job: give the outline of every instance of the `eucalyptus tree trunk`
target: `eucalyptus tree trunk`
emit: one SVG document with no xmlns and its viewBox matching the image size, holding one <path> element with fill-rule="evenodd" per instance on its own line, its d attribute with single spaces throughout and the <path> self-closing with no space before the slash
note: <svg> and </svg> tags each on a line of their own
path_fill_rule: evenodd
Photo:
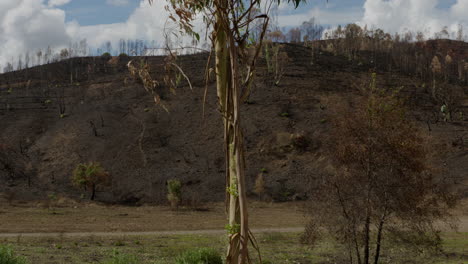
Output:
<svg viewBox="0 0 468 264">
<path fill-rule="evenodd" d="M 242 133 L 240 123 L 240 90 L 238 78 L 237 49 L 232 34 L 227 28 L 229 22 L 223 11 L 228 5 L 227 0 L 218 0 L 218 7 L 216 11 L 216 33 L 215 44 L 217 91 L 220 109 L 223 117 L 224 127 L 224 135 L 226 162 L 226 203 L 229 223 L 227 227 L 229 234 L 229 244 L 226 261 L 227 264 L 240 264 L 247 263 L 248 257 L 248 250 L 249 234 L 247 209 L 245 187 L 243 134 Z"/>
</svg>

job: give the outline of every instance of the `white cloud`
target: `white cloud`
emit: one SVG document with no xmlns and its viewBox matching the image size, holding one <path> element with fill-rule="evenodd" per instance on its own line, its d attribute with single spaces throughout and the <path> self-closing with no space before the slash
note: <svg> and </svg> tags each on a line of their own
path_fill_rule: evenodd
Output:
<svg viewBox="0 0 468 264">
<path fill-rule="evenodd" d="M 446 26 L 452 38 L 456 36 L 458 25 L 462 25 L 467 33 L 468 29 L 468 0 L 458 0 L 447 9 L 443 9 L 438 7 L 447 0 L 366 0 L 363 5 L 364 13 L 360 7 L 336 10 L 331 8 L 312 8 L 306 12 L 298 13 L 294 13 L 294 9 L 289 5 L 282 3 L 279 7 L 280 14 L 278 18 L 280 26 L 297 26 L 313 17 L 320 23 L 335 26 L 341 24 L 357 23 L 362 26 L 366 25 L 370 28 L 379 28 L 392 33 L 398 32 L 400 33 L 410 31 L 415 32 L 420 31 L 425 33 L 426 37 L 434 37 L 434 34 L 441 31 Z"/>
<path fill-rule="evenodd" d="M 164 42 L 164 30 L 168 31 L 172 28 L 178 29 L 176 25 L 169 18 L 169 14 L 165 9 L 166 2 L 162 0 L 154 1 L 153 5 L 149 5 L 148 1 L 144 0 L 129 17 L 126 22 L 113 24 L 86 26 L 80 26 L 76 23 L 68 25 L 68 33 L 78 39 L 86 38 L 91 46 L 98 47 L 107 41 L 111 41 L 114 48 L 118 47 L 118 41 L 121 39 L 141 39 L 150 41 L 154 40 L 157 44 L 162 45 Z M 185 36 L 173 41 L 180 46 L 190 46 L 191 38 Z M 203 26 L 202 19 L 200 18 L 193 23 L 196 31 L 203 35 Z"/>
<path fill-rule="evenodd" d="M 50 7 L 61 6 L 69 3 L 70 2 L 72 1 L 70 0 L 49 0 L 48 5 Z"/>
<path fill-rule="evenodd" d="M 277 7 L 279 12 L 281 13 L 290 12 L 294 11 L 295 8 L 293 4 L 289 3 L 282 1 L 284 2 L 280 2 Z"/>
<path fill-rule="evenodd" d="M 129 4 L 129 1 L 127 0 L 106 0 L 106 2 L 108 5 L 119 6 L 125 6 Z"/>
<path fill-rule="evenodd" d="M 465 20 L 466 22 L 468 19 L 467 15 L 468 13 L 468 0 L 458 0 L 456 4 L 454 4 L 451 8 L 451 12 L 456 18 Z"/>
<path fill-rule="evenodd" d="M 68 46 L 70 42 L 75 42 L 86 38 L 90 47 L 97 48 L 109 40 L 112 44 L 115 50 L 120 39 L 140 39 L 150 41 L 154 40 L 160 47 L 164 42 L 163 29 L 178 28 L 169 19 L 168 13 L 165 9 L 166 2 L 162 0 L 156 1 L 150 6 L 146 0 L 141 0 L 140 4 L 125 22 L 119 23 L 88 26 L 81 26 L 76 21 L 65 23 L 65 12 L 59 8 L 51 7 L 67 1 L 63 0 L 0 0 L 0 73 L 8 61 L 16 64 L 19 55 L 24 55 L 27 51 L 34 55 L 39 49 L 45 50 L 49 45 L 56 50 Z M 191 46 L 191 38 L 187 36 L 172 40 L 176 46 Z M 194 22 L 196 31 L 202 35 L 204 27 L 201 18 Z M 203 41 L 198 45 L 200 47 Z"/>
<path fill-rule="evenodd" d="M 86 38 L 90 46 L 94 48 L 100 47 L 107 41 L 111 41 L 115 50 L 118 46 L 118 40 L 123 39 L 141 39 L 155 42 L 161 46 L 164 42 L 163 28 L 177 28 L 173 23 L 168 23 L 168 13 L 165 9 L 166 1 L 162 0 L 155 1 L 151 7 L 146 0 L 140 0 L 140 4 L 133 12 L 127 20 L 121 23 L 89 26 L 82 26 L 75 22 L 65 23 L 65 12 L 57 7 L 72 0 L 0 0 L 0 61 L 0 72 L 7 62 L 16 61 L 19 54 L 23 54 L 27 51 L 33 53 L 50 45 L 57 48 L 65 47 L 72 41 L 77 41 Z M 280 26 L 297 26 L 313 17 L 320 23 L 332 25 L 343 24 L 354 22 L 371 27 L 378 27 L 390 32 L 419 31 L 425 31 L 431 35 L 441 30 L 446 25 L 453 36 L 461 23 L 468 31 L 468 0 L 457 0 L 455 4 L 446 9 L 438 8 L 440 2 L 445 0 L 366 0 L 364 4 L 364 14 L 361 7 L 337 10 L 330 8 L 321 9 L 313 8 L 298 14 L 287 5 L 280 5 L 278 21 Z M 191 46 L 191 39 L 186 36 L 172 41 L 179 46 Z M 197 32 L 204 36 L 205 30 L 201 18 L 194 23 Z M 127 0 L 113 0 L 114 4 L 127 2 Z"/>
<path fill-rule="evenodd" d="M 309 21 L 313 17 L 319 23 L 327 25 L 331 25 L 346 24 L 351 23 L 358 20 L 363 16 L 362 12 L 359 8 L 355 8 L 348 10 L 332 11 L 328 9 L 312 8 L 308 12 L 297 14 L 280 14 L 278 18 L 279 25 L 282 27 L 285 26 L 297 26 L 301 24 L 305 21 Z"/>
<path fill-rule="evenodd" d="M 440 32 L 444 26 L 448 26 L 449 34 L 454 35 L 459 23 L 468 29 L 468 24 L 468 0 L 459 0 L 447 10 L 437 8 L 440 0 L 366 0 L 364 6 L 365 12 L 363 18 L 359 20 L 359 24 L 371 27 L 381 28 L 389 32 L 396 33 L 394 32 L 417 31 L 425 32 L 432 38 L 435 32 Z"/>
<path fill-rule="evenodd" d="M 27 50 L 33 53 L 39 49 L 45 49 L 49 45 L 57 47 L 66 45 L 71 40 L 66 31 L 65 16 L 65 11 L 58 9 L 49 7 L 43 4 L 43 0 L 2 0 L 0 6 L 0 63 L 2 69 L 7 62 L 17 62 L 19 54 L 24 54 Z"/>
</svg>

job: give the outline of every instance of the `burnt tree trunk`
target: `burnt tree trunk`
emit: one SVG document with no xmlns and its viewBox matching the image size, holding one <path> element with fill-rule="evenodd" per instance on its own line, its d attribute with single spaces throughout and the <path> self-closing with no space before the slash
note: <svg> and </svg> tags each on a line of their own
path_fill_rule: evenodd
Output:
<svg viewBox="0 0 468 264">
<path fill-rule="evenodd" d="M 90 200 L 94 201 L 96 192 L 96 185 L 94 184 L 92 184 L 91 188 L 91 192 L 92 192 Z"/>
<path fill-rule="evenodd" d="M 380 220 L 377 232 L 376 250 L 375 253 L 374 264 L 378 264 L 380 253 L 381 246 L 382 234 L 384 222 L 384 218 L 383 216 L 381 220 Z"/>
</svg>

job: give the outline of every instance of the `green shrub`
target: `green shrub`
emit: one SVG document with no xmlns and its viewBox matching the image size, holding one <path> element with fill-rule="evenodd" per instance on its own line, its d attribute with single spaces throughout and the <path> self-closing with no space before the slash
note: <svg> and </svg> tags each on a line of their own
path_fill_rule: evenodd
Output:
<svg viewBox="0 0 468 264">
<path fill-rule="evenodd" d="M 101 57 L 102 59 L 106 60 L 110 60 L 112 57 L 110 53 L 108 52 L 106 52 L 102 54 Z"/>
<path fill-rule="evenodd" d="M 0 245 L 0 264 L 24 264 L 28 263 L 24 257 L 15 256 L 13 250 L 8 246 Z"/>
<path fill-rule="evenodd" d="M 119 53 L 119 58 L 128 58 L 129 56 L 125 53 L 121 53 L 120 55 Z"/>
<path fill-rule="evenodd" d="M 52 214 L 56 214 L 55 209 L 55 208 L 57 204 L 58 197 L 56 193 L 52 192 L 53 193 L 48 194 L 48 208 L 51 212 L 52 210 Z M 1 261 L 0 263 L 1 264 Z"/>
<path fill-rule="evenodd" d="M 72 177 L 72 182 L 75 186 L 89 188 L 91 192 L 91 200 L 94 200 L 97 187 L 101 185 L 106 186 L 110 185 L 111 181 L 111 177 L 109 173 L 97 162 L 90 162 L 87 164 L 78 164 L 76 168 L 74 169 Z"/>
<path fill-rule="evenodd" d="M 185 252 L 176 258 L 175 263 L 178 264 L 222 264 L 223 262 L 221 255 L 215 250 L 214 249 L 206 248 L 199 248 L 201 249 L 190 250 Z"/>
<path fill-rule="evenodd" d="M 119 241 L 114 242 L 113 245 L 116 246 L 120 246 L 118 247 L 125 246 L 125 243 L 124 242 L 119 240 Z"/>
<path fill-rule="evenodd" d="M 112 256 L 108 259 L 101 263 L 104 264 L 138 264 L 140 263 L 137 257 L 136 256 L 123 253 L 118 252 L 120 251 L 115 250 L 112 254 Z"/>
<path fill-rule="evenodd" d="M 180 181 L 176 179 L 170 179 L 172 180 L 168 180 L 167 184 L 168 192 L 167 198 L 171 204 L 171 206 L 173 209 L 177 209 L 181 199 L 181 189 L 182 185 Z"/>
</svg>

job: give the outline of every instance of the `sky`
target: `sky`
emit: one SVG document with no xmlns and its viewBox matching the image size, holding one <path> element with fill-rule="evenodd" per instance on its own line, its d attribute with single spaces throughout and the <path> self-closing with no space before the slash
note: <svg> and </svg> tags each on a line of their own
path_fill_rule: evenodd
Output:
<svg viewBox="0 0 468 264">
<path fill-rule="evenodd" d="M 118 46 L 119 39 L 141 39 L 150 41 L 154 40 L 157 45 L 162 45 L 164 39 L 162 31 L 168 19 L 168 15 L 164 8 L 166 0 L 158 0 L 151 6 L 144 0 L 0 0 L 0 72 L 9 61 L 17 61 L 18 56 L 27 52 L 34 54 L 40 49 L 44 50 L 49 46 L 58 49 L 68 47 L 69 43 L 87 39 L 88 46 L 94 48 L 100 47 L 107 41 L 111 41 L 114 47 Z M 468 0 L 310 0 L 296 9 L 286 3 L 281 3 L 278 8 L 278 22 L 280 27 L 290 27 L 299 26 L 302 22 L 313 18 L 322 24 L 332 27 L 340 24 L 357 23 L 362 26 L 366 25 L 370 28 L 381 28 L 388 32 L 421 31 L 430 36 L 447 26 L 450 32 L 454 35 L 460 23 L 468 30 Z M 203 32 L 204 28 L 200 19 L 195 23 L 197 31 Z M 180 39 L 182 45 L 190 40 Z"/>
</svg>

